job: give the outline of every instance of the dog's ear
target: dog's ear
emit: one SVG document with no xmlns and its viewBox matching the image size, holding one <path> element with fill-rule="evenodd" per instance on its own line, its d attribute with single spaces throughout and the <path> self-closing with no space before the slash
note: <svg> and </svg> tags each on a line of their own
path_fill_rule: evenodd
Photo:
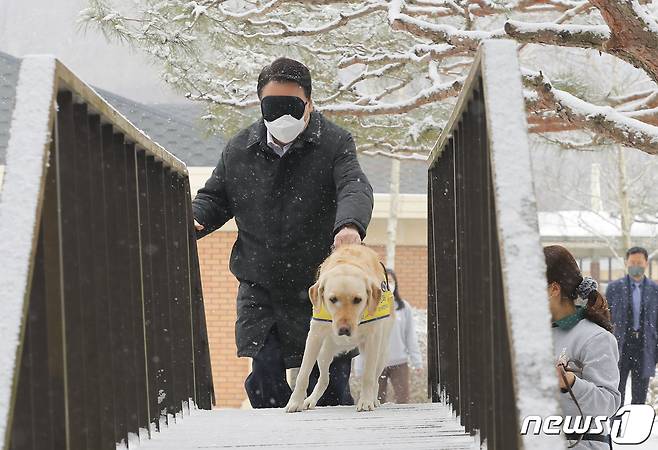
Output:
<svg viewBox="0 0 658 450">
<path fill-rule="evenodd" d="M 374 314 L 380 301 L 381 296 L 382 292 L 379 282 L 374 279 L 370 279 L 368 286 L 368 293 L 367 310 L 369 314 Z"/>
<path fill-rule="evenodd" d="M 320 311 L 322 303 L 323 288 L 323 284 L 319 278 L 314 285 L 310 287 L 308 291 L 309 297 L 313 306 L 314 313 L 318 313 Z"/>
</svg>

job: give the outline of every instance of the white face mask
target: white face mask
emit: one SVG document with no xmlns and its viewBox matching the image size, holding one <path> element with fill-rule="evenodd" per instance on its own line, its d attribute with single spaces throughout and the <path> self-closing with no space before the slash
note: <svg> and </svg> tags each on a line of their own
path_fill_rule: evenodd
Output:
<svg viewBox="0 0 658 450">
<path fill-rule="evenodd" d="M 289 115 L 284 115 L 271 122 L 264 121 L 265 125 L 272 136 L 282 143 L 287 144 L 296 139 L 306 127 L 306 123 L 303 117 L 301 119 L 297 119 Z"/>
</svg>

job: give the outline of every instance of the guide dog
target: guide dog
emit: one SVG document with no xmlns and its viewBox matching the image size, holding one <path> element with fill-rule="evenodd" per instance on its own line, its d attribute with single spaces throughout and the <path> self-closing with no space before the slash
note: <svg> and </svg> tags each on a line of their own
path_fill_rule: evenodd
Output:
<svg viewBox="0 0 658 450">
<path fill-rule="evenodd" d="M 389 337 L 394 321 L 393 297 L 388 288 L 386 270 L 373 250 L 363 245 L 343 245 L 335 250 L 320 266 L 317 281 L 309 289 L 309 296 L 314 309 L 302 362 L 293 392 L 285 408 L 286 412 L 297 412 L 307 409 L 313 409 L 326 389 L 329 381 L 329 368 L 334 356 L 357 347 L 365 356 L 365 365 L 360 396 L 356 406 L 357 411 L 371 411 L 381 405 L 377 398 L 379 378 L 385 366 L 388 357 Z M 321 374 L 311 395 L 306 399 L 309 377 L 316 360 Z"/>
</svg>

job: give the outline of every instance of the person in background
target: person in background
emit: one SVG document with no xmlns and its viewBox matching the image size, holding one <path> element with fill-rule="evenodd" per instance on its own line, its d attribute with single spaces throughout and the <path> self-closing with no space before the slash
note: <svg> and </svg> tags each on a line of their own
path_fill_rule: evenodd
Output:
<svg viewBox="0 0 658 450">
<path fill-rule="evenodd" d="M 628 274 L 622 278 L 611 283 L 607 287 L 606 296 L 609 300 L 615 335 L 618 341 L 620 357 L 620 382 L 619 389 L 621 393 L 623 403 L 628 375 L 631 374 L 631 404 L 645 404 L 649 382 L 655 373 L 657 354 L 658 288 L 657 284 L 644 275 L 648 265 L 648 251 L 641 247 L 633 247 L 626 252 L 626 263 Z"/>
<path fill-rule="evenodd" d="M 560 388 L 559 401 L 564 416 L 603 416 L 612 417 L 620 407 L 621 397 L 619 390 L 618 348 L 616 340 L 611 330 L 610 314 L 606 300 L 599 292 L 597 282 L 591 278 L 582 276 L 576 261 L 569 251 L 563 247 L 555 245 L 544 248 L 547 273 L 549 307 L 552 318 L 554 350 L 557 362 L 556 369 Z M 570 434 L 566 436 L 570 441 L 576 441 L 572 449 L 610 449 L 609 434 L 586 433 L 582 434 Z"/>
<path fill-rule="evenodd" d="M 398 287 L 397 277 L 393 270 L 387 269 L 389 288 L 393 293 L 396 305 L 395 316 L 395 323 L 391 331 L 390 338 L 388 362 L 379 380 L 379 390 L 378 397 L 381 403 L 386 403 L 388 382 L 390 378 L 395 395 L 395 403 L 408 403 L 410 395 L 410 364 L 412 369 L 420 371 L 423 366 L 413 315 L 413 309 L 407 301 L 401 298 Z M 355 360 L 355 373 L 359 377 L 363 372 L 364 357 L 360 354 Z"/>
</svg>

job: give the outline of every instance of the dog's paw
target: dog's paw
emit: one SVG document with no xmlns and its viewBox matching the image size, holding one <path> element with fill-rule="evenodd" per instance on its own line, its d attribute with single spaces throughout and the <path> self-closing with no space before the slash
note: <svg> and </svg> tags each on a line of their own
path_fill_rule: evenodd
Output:
<svg viewBox="0 0 658 450">
<path fill-rule="evenodd" d="M 298 399 L 291 397 L 284 410 L 288 413 L 300 412 L 304 410 L 302 409 L 307 409 L 305 406 L 305 401 L 302 399 Z"/>
<path fill-rule="evenodd" d="M 375 398 L 374 402 L 374 406 L 377 408 L 381 406 L 381 403 L 379 399 L 377 398 Z"/>
<path fill-rule="evenodd" d="M 366 398 L 368 396 L 362 396 L 357 403 L 357 411 L 372 411 L 376 408 L 375 404 L 376 400 L 370 397 Z"/>
<path fill-rule="evenodd" d="M 318 399 L 316 399 L 311 396 L 311 397 L 306 398 L 303 403 L 303 409 L 314 409 L 316 406 Z"/>
</svg>

